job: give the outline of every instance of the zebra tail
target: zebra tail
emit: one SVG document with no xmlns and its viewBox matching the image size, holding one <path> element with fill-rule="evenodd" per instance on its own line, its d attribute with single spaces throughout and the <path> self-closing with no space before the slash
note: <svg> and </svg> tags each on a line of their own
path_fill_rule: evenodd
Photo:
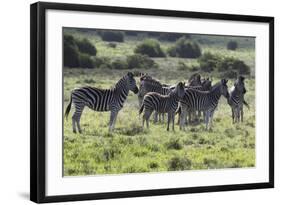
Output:
<svg viewBox="0 0 281 205">
<path fill-rule="evenodd" d="M 250 108 L 250 107 L 248 103 L 244 100 L 243 99 L 243 103 L 249 110 Z"/>
<path fill-rule="evenodd" d="M 66 109 L 65 113 L 65 117 L 67 120 L 70 110 L 71 110 L 72 100 L 72 95 L 71 93 L 70 100 L 70 101 Z"/>
<path fill-rule="evenodd" d="M 139 116 L 143 111 L 144 107 L 144 103 L 143 102 L 139 111 Z"/>
</svg>

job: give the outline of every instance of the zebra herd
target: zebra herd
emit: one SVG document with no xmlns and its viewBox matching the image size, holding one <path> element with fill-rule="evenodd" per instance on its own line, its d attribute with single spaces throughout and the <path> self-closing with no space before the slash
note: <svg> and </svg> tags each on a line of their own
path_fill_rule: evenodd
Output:
<svg viewBox="0 0 281 205">
<path fill-rule="evenodd" d="M 179 126 L 181 130 L 185 130 L 188 115 L 189 123 L 194 115 L 200 118 L 202 111 L 207 131 L 211 128 L 214 112 L 222 95 L 225 97 L 232 110 L 232 117 L 233 123 L 243 121 L 243 105 L 249 106 L 244 99 L 246 90 L 243 76 L 239 76 L 229 93 L 227 84 L 228 80 L 222 78 L 219 82 L 212 86 L 212 81 L 208 78 L 202 80 L 200 74 L 196 74 L 192 75 L 188 82 L 180 82 L 175 85 L 171 85 L 163 84 L 149 75 L 141 73 L 135 74 L 129 72 L 117 82 L 113 88 L 109 89 L 103 89 L 91 87 L 84 87 L 72 90 L 69 103 L 65 112 L 66 119 L 73 103 L 75 110 L 72 117 L 72 123 L 73 133 L 77 132 L 82 133 L 80 122 L 81 116 L 85 106 L 95 111 L 101 112 L 110 111 L 109 132 L 113 131 L 118 113 L 123 107 L 130 90 L 138 95 L 139 106 L 140 106 L 139 114 L 143 113 L 142 126 L 149 128 L 149 120 L 152 113 L 155 112 L 153 120 L 157 123 L 158 119 L 164 121 L 164 115 L 166 112 L 168 116 L 167 125 L 167 129 L 169 132 L 171 122 L 174 131 L 175 115 L 179 113 Z M 140 85 L 138 90 L 135 78 L 136 76 L 140 77 Z"/>
</svg>

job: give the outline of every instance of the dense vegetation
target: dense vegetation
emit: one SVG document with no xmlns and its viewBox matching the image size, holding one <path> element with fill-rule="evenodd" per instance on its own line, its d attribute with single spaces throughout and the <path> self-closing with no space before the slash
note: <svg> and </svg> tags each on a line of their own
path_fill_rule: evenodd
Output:
<svg viewBox="0 0 281 205">
<path fill-rule="evenodd" d="M 93 64 L 93 69 L 81 69 L 79 62 L 75 68 L 69 69 L 69 65 L 64 67 L 64 109 L 69 101 L 70 91 L 75 88 L 88 85 L 103 88 L 110 88 L 128 71 L 136 71 L 147 72 L 161 81 L 169 84 L 173 84 L 187 79 L 195 72 L 199 72 L 205 77 L 210 76 L 215 84 L 221 77 L 230 77 L 229 86 L 232 86 L 238 73 L 243 73 L 246 77 L 247 92 L 244 99 L 250 104 L 250 110 L 245 109 L 245 122 L 232 125 L 231 118 L 231 111 L 223 96 L 220 102 L 218 108 L 214 115 L 214 123 L 213 128 L 209 133 L 204 129 L 204 125 L 196 123 L 189 125 L 187 131 L 183 132 L 176 126 L 175 132 L 166 132 L 166 124 L 161 123 L 151 124 L 150 130 L 141 128 L 141 119 L 138 114 L 138 101 L 136 95 L 130 92 L 124 107 L 118 115 L 115 132 L 109 134 L 108 130 L 109 112 L 94 112 L 87 108 L 83 112 L 81 123 L 84 134 L 73 134 L 71 126 L 71 113 L 68 121 L 64 120 L 64 175 L 69 176 L 100 174 L 109 174 L 189 170 L 246 167 L 255 167 L 255 84 L 254 75 L 255 61 L 254 40 L 250 38 L 197 35 L 193 34 L 184 38 L 188 42 L 196 42 L 200 47 L 202 56 L 195 58 L 169 57 L 168 52 L 169 48 L 173 47 L 183 34 L 172 35 L 174 40 L 160 40 L 161 33 L 153 32 L 153 33 L 130 31 L 123 32 L 124 36 L 123 42 L 114 42 L 115 46 L 109 46 L 107 42 L 102 40 L 97 30 L 83 31 L 73 29 L 65 29 L 64 33 L 78 40 L 87 39 L 97 50 L 96 56 L 91 56 Z M 166 57 L 151 57 L 134 52 L 136 47 L 149 38 L 155 40 L 160 46 Z M 227 49 L 226 44 L 233 39 L 239 44 L 239 49 L 233 51 Z M 71 40 L 66 46 L 73 48 L 72 51 L 80 53 L 78 46 Z"/>
</svg>

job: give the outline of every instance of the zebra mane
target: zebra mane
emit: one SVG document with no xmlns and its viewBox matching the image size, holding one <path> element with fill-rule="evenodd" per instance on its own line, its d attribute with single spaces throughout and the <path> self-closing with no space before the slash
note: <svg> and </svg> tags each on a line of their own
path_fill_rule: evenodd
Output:
<svg viewBox="0 0 281 205">
<path fill-rule="evenodd" d="M 123 77 L 119 79 L 115 85 L 114 85 L 112 89 L 118 88 L 117 87 L 122 85 L 122 83 L 123 85 L 128 76 L 126 75 L 123 76 Z"/>
<path fill-rule="evenodd" d="M 144 79 L 143 81 L 143 85 L 146 85 L 144 84 L 149 85 L 153 85 L 161 87 L 164 86 L 160 83 L 161 82 L 157 80 L 152 78 L 150 79 L 151 78 L 147 79 Z"/>
</svg>

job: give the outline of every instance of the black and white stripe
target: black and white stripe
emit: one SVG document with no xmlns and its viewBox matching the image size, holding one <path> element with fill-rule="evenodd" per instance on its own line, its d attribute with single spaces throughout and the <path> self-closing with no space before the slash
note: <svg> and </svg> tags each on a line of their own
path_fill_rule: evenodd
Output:
<svg viewBox="0 0 281 205">
<path fill-rule="evenodd" d="M 153 111 L 155 111 L 159 113 L 168 113 L 168 123 L 167 130 L 169 130 L 169 126 L 171 119 L 172 121 L 172 128 L 174 131 L 174 120 L 175 112 L 178 107 L 178 103 L 180 99 L 184 96 L 184 84 L 181 82 L 177 84 L 176 88 L 167 95 L 162 95 L 158 93 L 154 92 L 150 92 L 145 95 L 144 98 L 142 105 L 140 109 L 139 114 L 141 114 L 144 109 L 143 120 L 143 128 L 144 126 L 145 120 L 146 122 L 147 128 L 149 128 L 149 119 Z"/>
<path fill-rule="evenodd" d="M 228 104 L 230 105 L 232 112 L 232 117 L 233 123 L 238 122 L 241 120 L 242 123 L 243 121 L 244 113 L 243 109 L 243 105 L 244 103 L 247 107 L 248 105 L 244 99 L 244 96 L 246 92 L 245 84 L 244 82 L 245 78 L 243 76 L 239 76 L 239 78 L 235 81 L 234 85 L 231 89 L 229 98 L 228 99 Z"/>
<path fill-rule="evenodd" d="M 227 80 L 223 79 L 220 82 L 215 85 L 214 85 L 210 91 L 201 91 L 193 89 L 185 89 L 185 94 L 180 103 L 181 110 L 180 129 L 185 129 L 185 120 L 188 112 L 191 111 L 202 111 L 204 112 L 206 116 L 205 117 L 206 129 L 209 129 L 211 126 L 213 115 L 216 108 L 220 99 L 221 95 L 224 95 L 227 99 L 229 96 L 227 85 Z"/>
<path fill-rule="evenodd" d="M 130 90 L 137 94 L 138 90 L 136 82 L 131 72 L 130 72 L 121 78 L 116 84 L 114 88 L 110 89 L 103 89 L 91 87 L 84 87 L 76 89 L 71 92 L 70 102 L 66 110 L 65 115 L 67 117 L 69 113 L 71 108 L 71 104 L 74 103 L 75 111 L 72 117 L 72 122 L 73 132 L 77 133 L 76 132 L 76 124 L 80 134 L 82 131 L 80 125 L 80 120 L 83 110 L 86 106 L 93 110 L 100 112 L 111 111 L 109 126 L 109 131 L 113 131 L 116 119 L 118 113 L 122 108 Z"/>
<path fill-rule="evenodd" d="M 145 95 L 150 92 L 154 92 L 158 93 L 162 95 L 168 95 L 174 88 L 175 87 L 170 87 L 167 85 L 161 84 L 158 80 L 154 79 L 150 76 L 149 75 L 145 75 L 140 78 L 140 89 L 138 94 L 139 106 L 141 106 Z M 158 114 L 161 121 L 161 117 L 159 113 L 155 112 L 154 119 L 155 124 L 158 120 Z M 162 114 L 162 118 L 164 122 L 164 114 Z"/>
</svg>

